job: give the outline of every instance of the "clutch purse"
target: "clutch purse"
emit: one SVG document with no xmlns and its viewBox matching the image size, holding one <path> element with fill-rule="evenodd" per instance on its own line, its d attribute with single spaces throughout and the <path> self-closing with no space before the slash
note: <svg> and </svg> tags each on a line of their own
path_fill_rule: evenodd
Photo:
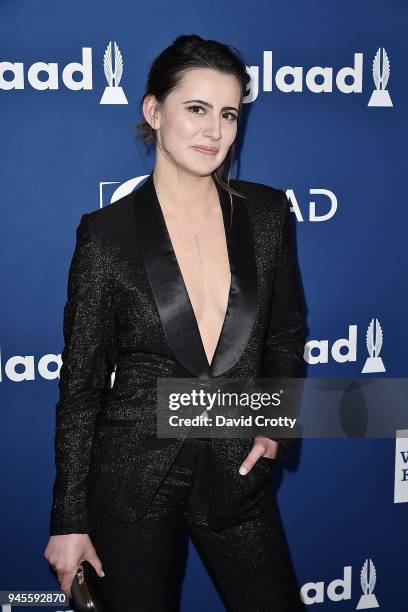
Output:
<svg viewBox="0 0 408 612">
<path fill-rule="evenodd" d="M 79 566 L 73 580 L 71 588 L 71 596 L 69 605 L 76 612 L 84 612 L 88 611 L 101 612 L 110 612 L 103 594 L 100 581 L 103 580 L 96 572 L 93 566 L 88 561 L 84 561 Z"/>
</svg>

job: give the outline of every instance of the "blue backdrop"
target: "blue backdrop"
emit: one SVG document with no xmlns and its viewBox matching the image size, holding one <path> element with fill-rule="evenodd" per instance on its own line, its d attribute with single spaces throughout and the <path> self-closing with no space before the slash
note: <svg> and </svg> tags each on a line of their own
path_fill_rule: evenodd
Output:
<svg viewBox="0 0 408 612">
<path fill-rule="evenodd" d="M 406 321 L 407 285 L 405 243 L 408 219 L 403 186 L 407 173 L 407 94 L 406 73 L 408 4 L 401 0 L 281 1 L 253 0 L 249 5 L 230 1 L 134 3 L 129 0 L 58 3 L 48 0 L 2 0 L 0 7 L 0 80 L 2 196 L 0 381 L 1 533 L 0 590 L 59 590 L 59 586 L 42 555 L 48 539 L 51 492 L 54 475 L 53 452 L 54 415 L 62 342 L 62 323 L 68 268 L 75 244 L 75 230 L 82 214 L 110 204 L 121 184 L 151 172 L 155 157 L 143 154 L 133 131 L 150 61 L 178 35 L 194 33 L 234 45 L 243 53 L 252 77 L 247 120 L 233 177 L 270 184 L 287 191 L 297 223 L 297 251 L 308 307 L 309 338 L 305 353 L 309 376 L 347 378 L 372 376 L 407 377 L 405 346 L 408 340 Z M 405 612 L 408 592 L 406 573 L 408 478 L 408 434 L 399 440 L 305 440 L 288 463 L 277 462 L 274 477 L 281 513 L 303 596 L 310 607 L 326 611 L 356 610 L 363 592 L 359 575 L 366 561 L 376 570 L 375 598 L 383 612 Z M 223 606 L 192 544 L 183 594 L 183 611 L 223 610 Z M 110 41 L 117 44 L 123 58 L 122 97 L 100 103 L 107 85 L 102 58 Z M 381 326 L 383 372 L 362 372 L 367 357 L 366 332 L 371 322 Z M 373 597 L 359 604 L 371 610 Z M 39 61 L 47 71 L 38 73 Z"/>
</svg>

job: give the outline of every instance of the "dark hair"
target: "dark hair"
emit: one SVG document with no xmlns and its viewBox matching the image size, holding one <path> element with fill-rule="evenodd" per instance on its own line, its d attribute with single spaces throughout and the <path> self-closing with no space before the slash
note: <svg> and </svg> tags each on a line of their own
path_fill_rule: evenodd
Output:
<svg viewBox="0 0 408 612">
<path fill-rule="evenodd" d="M 140 103 L 140 111 L 143 118 L 143 101 L 147 95 L 153 94 L 160 105 L 163 103 L 168 95 L 179 85 L 186 71 L 195 68 L 212 68 L 221 72 L 234 75 L 240 84 L 241 90 L 240 106 L 245 94 L 250 77 L 246 69 L 246 65 L 240 53 L 235 47 L 212 40 L 206 40 L 197 35 L 179 35 L 171 45 L 162 51 L 150 65 L 146 86 L 146 90 Z M 228 153 L 222 165 L 213 172 L 213 177 L 219 185 L 228 191 L 232 202 L 231 193 L 244 197 L 229 186 L 230 175 L 235 156 L 235 142 L 230 146 L 228 174 L 227 178 L 223 176 Z M 134 126 L 142 140 L 147 147 L 157 142 L 157 134 L 147 121 L 143 120 Z"/>
</svg>

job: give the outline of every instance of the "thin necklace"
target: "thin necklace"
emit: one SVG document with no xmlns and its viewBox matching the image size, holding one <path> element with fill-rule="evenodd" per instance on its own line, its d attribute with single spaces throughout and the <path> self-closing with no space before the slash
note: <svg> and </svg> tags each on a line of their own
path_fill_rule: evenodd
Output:
<svg viewBox="0 0 408 612">
<path fill-rule="evenodd" d="M 203 260 L 200 245 L 198 240 L 198 236 L 203 227 L 208 219 L 210 210 L 211 210 L 212 200 L 211 200 L 205 217 L 203 222 L 198 230 L 194 235 L 194 239 L 196 246 L 198 254 L 199 260 L 200 269 L 202 269 L 204 264 L 203 265 Z"/>
<path fill-rule="evenodd" d="M 198 238 L 199 234 L 204 226 L 209 216 L 212 204 L 212 198 L 211 200 L 206 213 L 203 221 L 199 227 L 198 231 L 193 234 L 193 240 L 195 244 L 198 254 L 200 269 L 201 270 L 203 269 L 204 263 Z M 187 235 L 184 231 L 180 231 L 178 227 L 177 229 L 180 234 L 183 234 L 185 238 L 191 241 L 191 235 Z"/>
</svg>

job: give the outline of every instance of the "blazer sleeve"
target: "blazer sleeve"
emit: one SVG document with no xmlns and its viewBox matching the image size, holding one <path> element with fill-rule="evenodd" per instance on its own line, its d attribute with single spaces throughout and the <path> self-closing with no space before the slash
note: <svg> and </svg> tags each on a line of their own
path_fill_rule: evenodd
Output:
<svg viewBox="0 0 408 612">
<path fill-rule="evenodd" d="M 63 331 L 64 339 L 59 385 L 59 399 L 56 406 L 55 434 L 54 441 L 56 475 L 53 490 L 53 496 L 50 520 L 50 534 L 87 533 L 90 528 L 87 511 L 87 482 L 95 419 L 100 409 L 103 392 L 110 386 L 110 376 L 112 371 L 111 348 L 113 340 L 113 317 L 112 294 L 108 280 L 108 273 L 101 241 L 91 229 L 89 214 L 83 214 L 76 232 L 76 244 L 68 275 L 67 300 L 64 309 Z"/>
<path fill-rule="evenodd" d="M 288 200 L 284 191 L 282 191 L 281 203 L 282 207 L 280 241 L 274 284 L 265 345 L 263 354 L 262 375 L 266 378 L 295 378 L 299 376 L 302 363 L 306 337 L 305 330 L 306 325 L 305 314 L 305 308 L 301 286 L 299 271 L 295 260 L 291 229 L 291 217 Z M 287 458 L 293 438 L 270 438 L 278 441 L 278 448 L 277 457 Z"/>
</svg>

